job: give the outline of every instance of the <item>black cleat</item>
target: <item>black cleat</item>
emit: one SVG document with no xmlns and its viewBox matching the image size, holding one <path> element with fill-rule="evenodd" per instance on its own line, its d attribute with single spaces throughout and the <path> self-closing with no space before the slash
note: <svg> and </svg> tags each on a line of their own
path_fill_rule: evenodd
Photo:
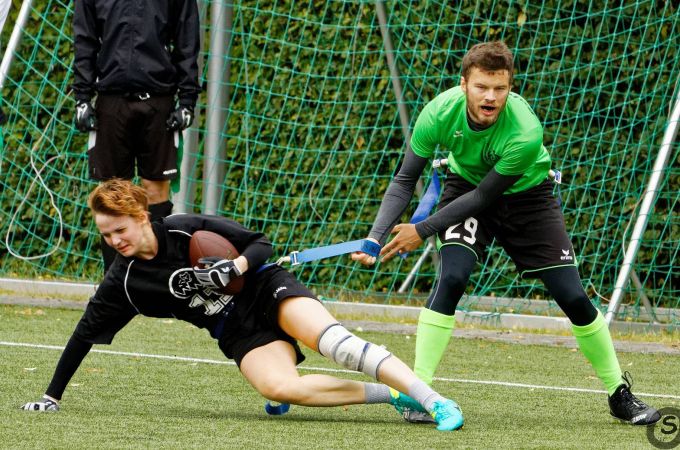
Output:
<svg viewBox="0 0 680 450">
<path fill-rule="evenodd" d="M 630 388 L 632 385 L 632 378 L 629 372 L 625 372 L 622 378 L 625 383 L 620 385 L 612 395 L 608 397 L 608 401 L 611 415 L 616 418 L 633 425 L 648 425 L 653 424 L 660 420 L 660 413 L 640 400 L 631 393 Z"/>
<path fill-rule="evenodd" d="M 412 423 L 429 423 L 433 424 L 436 423 L 435 419 L 428 413 L 409 408 L 403 408 L 402 412 L 402 416 L 405 421 Z"/>
</svg>

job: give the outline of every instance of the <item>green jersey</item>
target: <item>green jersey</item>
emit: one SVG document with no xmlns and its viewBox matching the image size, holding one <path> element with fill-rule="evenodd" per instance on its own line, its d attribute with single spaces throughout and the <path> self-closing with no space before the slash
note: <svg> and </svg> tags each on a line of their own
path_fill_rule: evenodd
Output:
<svg viewBox="0 0 680 450">
<path fill-rule="evenodd" d="M 511 92 L 508 97 L 505 107 L 494 124 L 485 130 L 473 131 L 468 125 L 465 94 L 459 85 L 439 95 L 427 104 L 417 119 L 411 141 L 412 150 L 416 155 L 426 158 L 432 157 L 438 144 L 448 150 L 448 169 L 476 186 L 493 167 L 501 175 L 523 175 L 505 194 L 524 191 L 541 183 L 548 175 L 551 163 L 550 157 L 542 142 L 543 136 L 543 129 L 533 110 L 521 96 Z"/>
</svg>

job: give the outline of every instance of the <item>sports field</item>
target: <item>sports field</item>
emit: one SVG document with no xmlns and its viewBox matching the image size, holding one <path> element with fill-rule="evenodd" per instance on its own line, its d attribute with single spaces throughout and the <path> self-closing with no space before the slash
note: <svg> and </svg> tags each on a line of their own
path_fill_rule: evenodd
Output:
<svg viewBox="0 0 680 450">
<path fill-rule="evenodd" d="M 263 411 L 264 400 L 243 380 L 234 364 L 226 360 L 206 333 L 182 322 L 138 317 L 118 335 L 112 346 L 95 346 L 67 388 L 59 413 L 34 414 L 17 409 L 22 403 L 37 399 L 44 391 L 63 347 L 82 311 L 15 306 L 0 306 L 0 405 L 5 412 L 0 441 L 1 448 L 355 448 L 650 448 L 645 428 L 620 424 L 609 416 L 601 384 L 578 351 L 565 348 L 501 343 L 471 339 L 453 339 L 435 382 L 436 389 L 460 402 L 467 421 L 461 432 L 438 433 L 433 426 L 406 424 L 389 405 L 360 405 L 341 408 L 309 408 L 294 406 L 285 416 L 271 417 Z M 619 353 L 622 367 L 635 375 L 633 391 L 655 407 L 680 406 L 679 355 Z M 414 337 L 405 334 L 359 333 L 376 343 L 383 344 L 411 365 L 413 359 Z M 351 374 L 306 349 L 307 360 L 302 364 L 302 374 L 317 370 L 367 380 L 362 374 Z"/>
</svg>

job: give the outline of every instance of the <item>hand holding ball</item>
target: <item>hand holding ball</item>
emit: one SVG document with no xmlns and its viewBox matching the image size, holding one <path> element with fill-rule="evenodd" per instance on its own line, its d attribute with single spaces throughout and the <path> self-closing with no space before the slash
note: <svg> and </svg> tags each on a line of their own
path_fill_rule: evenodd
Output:
<svg viewBox="0 0 680 450">
<path fill-rule="evenodd" d="M 239 256 L 238 250 L 227 239 L 216 233 L 199 229 L 192 235 L 189 246 L 189 259 L 198 280 L 203 286 L 216 289 L 223 293 L 230 295 L 238 294 L 244 286 L 244 278 L 238 268 L 232 261 Z"/>
</svg>

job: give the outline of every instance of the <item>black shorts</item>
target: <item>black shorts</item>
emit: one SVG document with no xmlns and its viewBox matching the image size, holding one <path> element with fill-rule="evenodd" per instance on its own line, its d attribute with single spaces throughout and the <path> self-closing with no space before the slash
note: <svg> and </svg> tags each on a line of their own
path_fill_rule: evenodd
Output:
<svg viewBox="0 0 680 450">
<path fill-rule="evenodd" d="M 166 121 L 174 106 L 174 99 L 173 95 L 152 96 L 145 100 L 133 96 L 98 94 L 95 107 L 97 122 L 97 130 L 90 133 L 88 148 L 89 175 L 92 180 L 105 180 L 115 177 L 131 179 L 135 176 L 135 167 L 139 176 L 145 179 L 154 181 L 171 180 L 178 176 L 178 160 L 179 132 L 166 130 Z"/>
<path fill-rule="evenodd" d="M 437 238 L 438 249 L 446 245 L 460 245 L 468 248 L 476 254 L 478 260 L 483 260 L 488 246 L 495 239 L 506 251 L 515 263 L 519 272 L 523 278 L 538 278 L 537 272 L 548 268 L 564 266 L 576 266 L 576 260 L 571 241 L 567 233 L 562 212 L 553 194 L 553 181 L 547 180 L 540 184 L 523 192 L 504 195 L 491 206 L 481 213 L 438 233 Z M 449 173 L 446 179 L 443 193 L 437 209 L 442 208 L 458 197 L 472 190 L 476 187 L 456 174 Z"/>
<path fill-rule="evenodd" d="M 228 358 L 233 359 L 239 367 L 244 356 L 252 350 L 278 340 L 288 342 L 294 347 L 297 357 L 297 365 L 305 359 L 295 339 L 284 332 L 278 325 L 278 307 L 283 300 L 290 297 L 307 297 L 319 300 L 316 296 L 293 275 L 281 267 L 274 265 L 258 274 L 255 283 L 250 283 L 253 287 L 238 296 L 245 301 L 239 302 L 234 310 L 235 314 L 230 314 L 221 336 L 218 339 L 219 347 Z"/>
</svg>

